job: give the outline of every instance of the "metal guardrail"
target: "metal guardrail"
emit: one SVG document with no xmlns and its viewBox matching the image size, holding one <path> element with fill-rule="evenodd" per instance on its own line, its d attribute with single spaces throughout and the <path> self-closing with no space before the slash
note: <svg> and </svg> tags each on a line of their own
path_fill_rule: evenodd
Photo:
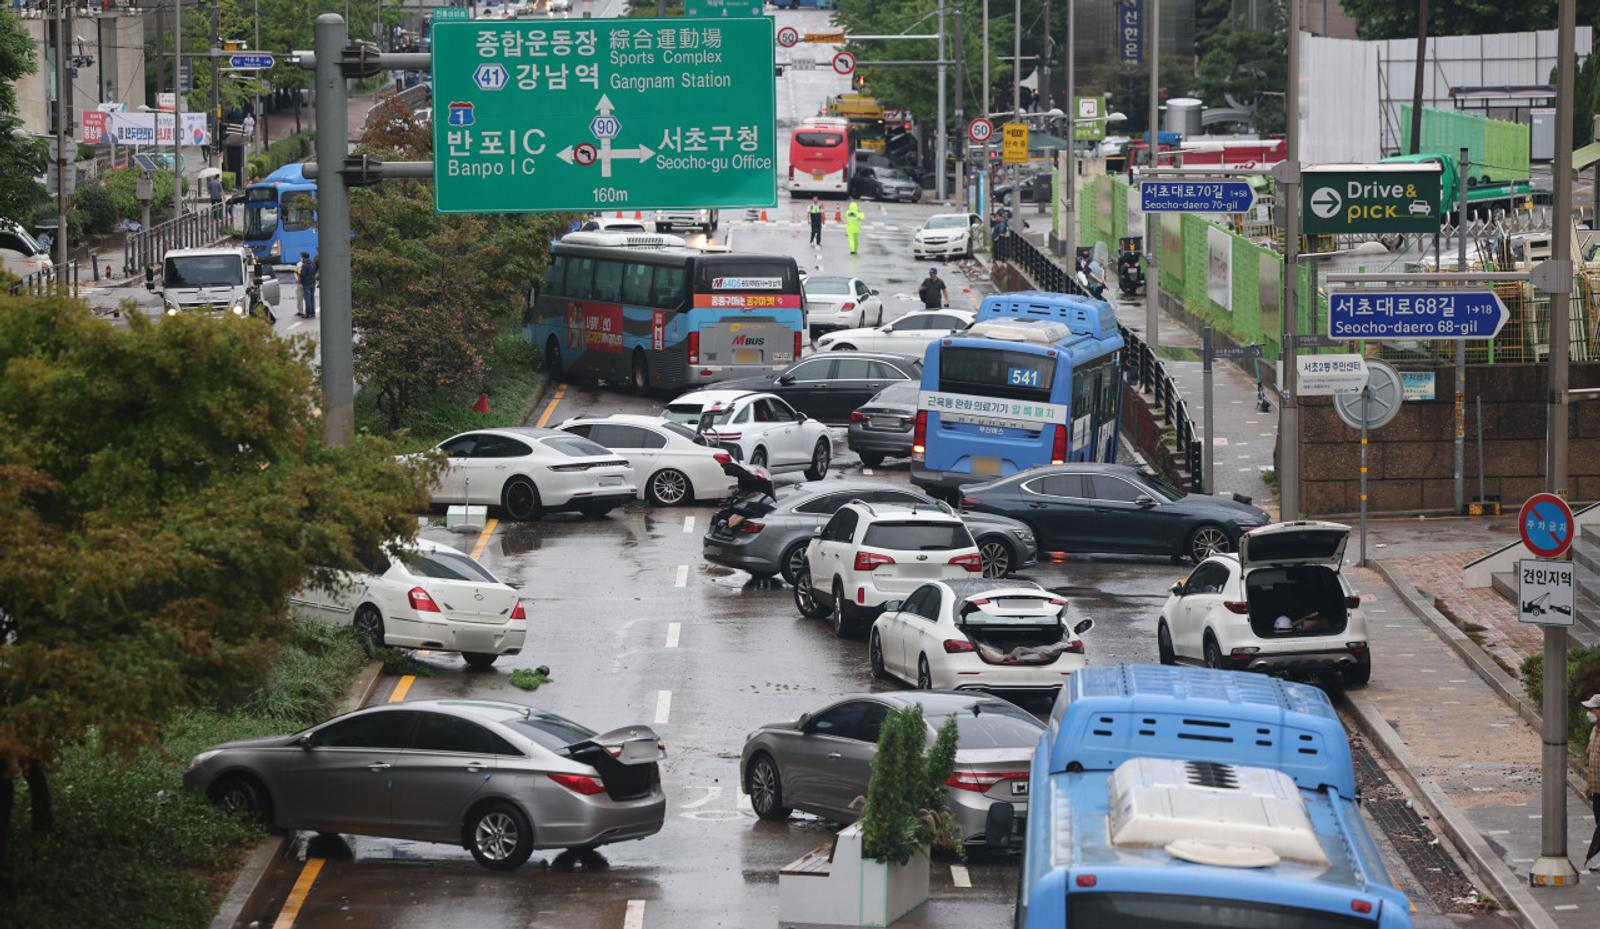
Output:
<svg viewBox="0 0 1600 929">
<path fill-rule="evenodd" d="M 229 214 L 228 205 L 219 203 L 205 205 L 174 220 L 169 220 L 128 236 L 125 241 L 123 273 L 130 276 L 139 274 L 145 268 L 158 263 L 167 250 L 182 248 L 202 247 L 212 244 L 223 237 Z"/>
<path fill-rule="evenodd" d="M 27 274 L 9 287 L 9 293 L 13 296 L 27 295 L 32 296 L 43 296 L 53 294 L 79 296 L 79 262 L 75 259 L 68 262 L 65 268 L 61 269 L 56 266 Z"/>
<path fill-rule="evenodd" d="M 1122 355 L 1121 366 L 1126 382 L 1152 395 L 1151 406 L 1153 413 L 1159 411 L 1164 424 L 1174 433 L 1173 446 L 1179 465 L 1187 472 L 1192 491 L 1203 492 L 1202 443 L 1199 430 L 1164 363 L 1139 337 L 1124 327 L 1118 326 L 1125 343 Z"/>
<path fill-rule="evenodd" d="M 1018 266 L 1041 290 L 1087 296 L 1086 292 L 1066 269 L 1057 264 L 1054 258 L 1016 232 L 1008 230 L 1005 234 L 994 238 L 994 259 Z"/>
</svg>

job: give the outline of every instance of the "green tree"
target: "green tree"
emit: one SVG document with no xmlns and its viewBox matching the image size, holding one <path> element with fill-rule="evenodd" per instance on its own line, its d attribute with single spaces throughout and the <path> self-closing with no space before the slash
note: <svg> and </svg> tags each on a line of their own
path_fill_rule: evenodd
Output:
<svg viewBox="0 0 1600 929">
<path fill-rule="evenodd" d="M 134 312 L 123 329 L 92 317 L 80 300 L 0 296 L 0 605 L 0 856 L 9 830 L 15 777 L 27 777 L 35 829 L 50 828 L 48 771 L 65 747 L 92 739 L 107 752 L 128 753 L 153 743 L 167 715 L 193 704 L 243 698 L 259 683 L 287 629 L 286 598 L 308 578 L 327 584 L 333 568 L 351 569 L 389 543 L 413 536 L 433 464 L 398 462 L 388 442 L 365 436 L 342 448 L 323 445 L 308 344 L 275 338 L 262 321 L 179 316 L 152 322 Z"/>
<path fill-rule="evenodd" d="M 1251 29 L 1243 15 L 1229 15 L 1220 20 L 1211 31 L 1197 70 L 1196 85 L 1208 106 L 1221 107 L 1237 104 L 1254 107 L 1254 127 L 1258 132 L 1272 134 L 1286 132 L 1285 93 L 1287 86 L 1287 29 L 1283 8 L 1268 4 L 1263 28 Z"/>
<path fill-rule="evenodd" d="M 1550 29 L 1555 27 L 1558 0 L 1525 0 L 1510 7 L 1502 0 L 1429 0 L 1429 36 L 1453 36 Z M 1339 0 L 1345 11 L 1357 21 L 1359 36 L 1367 39 L 1416 38 L 1418 3 L 1414 0 Z M 1580 11 L 1580 20 L 1593 16 L 1592 4 L 1579 4 L 1590 8 Z"/>
<path fill-rule="evenodd" d="M 960 849 L 960 833 L 948 809 L 945 786 L 954 768 L 958 732 L 955 718 L 947 717 L 932 745 L 927 744 L 928 726 L 917 704 L 890 711 L 882 724 L 861 819 L 863 856 L 903 864 L 919 850 L 936 841 Z"/>
<path fill-rule="evenodd" d="M 43 142 L 21 133 L 17 110 L 16 83 L 22 77 L 35 71 L 37 64 L 33 42 L 10 10 L 0 8 L 0 180 L 0 216 L 27 224 L 47 198 L 44 186 L 33 179 L 47 169 L 47 155 Z"/>
</svg>

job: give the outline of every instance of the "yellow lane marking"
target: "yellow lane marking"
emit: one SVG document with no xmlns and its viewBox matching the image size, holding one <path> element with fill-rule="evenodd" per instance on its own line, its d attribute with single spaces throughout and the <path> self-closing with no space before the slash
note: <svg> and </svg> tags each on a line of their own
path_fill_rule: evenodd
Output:
<svg viewBox="0 0 1600 929">
<path fill-rule="evenodd" d="M 388 701 L 390 703 L 402 702 L 405 698 L 415 679 L 415 675 L 404 675 L 397 682 L 391 695 Z"/>
<path fill-rule="evenodd" d="M 537 428 L 545 428 L 550 420 L 557 406 L 564 396 L 566 389 L 566 385 L 562 385 L 557 388 L 555 393 L 547 405 L 536 424 Z"/>
<path fill-rule="evenodd" d="M 471 553 L 471 558 L 475 561 L 479 559 L 486 548 L 499 522 L 496 518 L 489 518 L 486 523 Z"/>
<path fill-rule="evenodd" d="M 324 864 L 324 859 L 312 857 L 307 859 L 280 912 L 271 929 L 292 929 L 294 924 L 311 888 Z"/>
</svg>

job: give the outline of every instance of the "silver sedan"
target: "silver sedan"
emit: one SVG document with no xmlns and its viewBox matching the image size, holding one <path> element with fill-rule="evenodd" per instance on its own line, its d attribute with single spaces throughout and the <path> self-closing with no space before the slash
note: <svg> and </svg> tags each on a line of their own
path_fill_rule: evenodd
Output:
<svg viewBox="0 0 1600 929">
<path fill-rule="evenodd" d="M 251 739 L 217 745 L 196 755 L 184 777 L 185 787 L 203 793 L 225 808 L 281 829 L 360 834 L 461 845 L 488 869 L 507 870 L 520 866 L 536 847 L 581 849 L 653 835 L 663 827 L 665 804 L 657 765 L 665 753 L 656 733 L 646 726 L 630 726 L 599 734 L 572 721 L 522 705 L 489 701 L 437 700 L 367 708 L 334 719 L 293 735 Z"/>
<path fill-rule="evenodd" d="M 793 721 L 764 725 L 748 737 L 741 756 L 741 790 L 750 795 L 753 810 L 763 819 L 782 822 L 798 809 L 842 824 L 854 821 L 859 814 L 855 799 L 865 797 L 880 727 L 890 710 L 918 703 L 928 724 L 927 738 L 930 745 L 947 718 L 955 717 L 958 729 L 956 764 L 946 789 L 949 807 L 967 844 L 1011 844 L 1021 837 L 1026 811 L 1032 753 L 1045 727 L 1027 712 L 1006 701 L 993 697 L 945 691 L 921 691 L 912 693 L 880 693 L 849 696 Z M 991 837 L 988 824 L 995 818 L 1011 826 Z"/>
</svg>

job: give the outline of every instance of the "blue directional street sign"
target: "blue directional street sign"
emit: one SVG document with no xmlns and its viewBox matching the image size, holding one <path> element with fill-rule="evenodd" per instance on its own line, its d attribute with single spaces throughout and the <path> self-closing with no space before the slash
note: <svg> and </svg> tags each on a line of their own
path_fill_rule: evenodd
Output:
<svg viewBox="0 0 1600 929">
<path fill-rule="evenodd" d="M 1497 335 L 1509 317 L 1509 310 L 1493 291 L 1422 290 L 1406 291 L 1390 289 L 1361 288 L 1331 291 L 1329 295 L 1329 336 L 1334 339 L 1417 340 L 1489 339 Z"/>
<path fill-rule="evenodd" d="M 227 69 L 232 70 L 264 70 L 272 68 L 276 62 L 273 55 L 266 53 L 244 53 L 229 55 Z"/>
<path fill-rule="evenodd" d="M 1253 207 L 1255 200 L 1254 190 L 1247 181 L 1237 180 L 1158 180 L 1140 182 L 1141 208 L 1146 213 L 1176 212 L 1181 213 L 1245 213 Z"/>
</svg>

